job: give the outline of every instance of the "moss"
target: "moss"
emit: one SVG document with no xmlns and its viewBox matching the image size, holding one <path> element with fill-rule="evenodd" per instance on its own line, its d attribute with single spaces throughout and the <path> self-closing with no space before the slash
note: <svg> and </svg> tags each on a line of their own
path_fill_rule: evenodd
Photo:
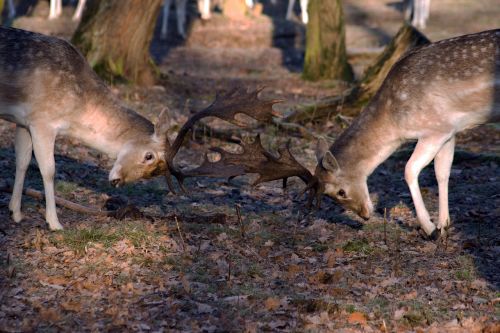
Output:
<svg viewBox="0 0 500 333">
<path fill-rule="evenodd" d="M 346 252 L 360 253 L 365 254 L 369 254 L 373 252 L 373 248 L 369 245 L 368 240 L 364 238 L 360 239 L 347 242 L 343 247 L 343 250 Z"/>
<path fill-rule="evenodd" d="M 310 2 L 308 10 L 310 14 L 310 20 L 307 27 L 306 45 L 306 49 L 303 78 L 307 80 L 334 79 L 349 81 L 353 81 L 353 72 L 351 67 L 347 61 L 347 56 L 345 44 L 345 28 L 342 8 L 342 4 L 340 0 L 319 0 Z"/>
</svg>

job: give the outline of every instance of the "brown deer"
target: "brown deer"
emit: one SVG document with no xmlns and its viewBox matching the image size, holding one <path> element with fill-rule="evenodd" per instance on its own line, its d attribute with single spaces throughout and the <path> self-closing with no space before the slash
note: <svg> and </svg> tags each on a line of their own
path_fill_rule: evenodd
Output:
<svg viewBox="0 0 500 333">
<path fill-rule="evenodd" d="M 345 130 L 329 149 L 323 142 L 319 144 L 318 154 L 319 162 L 315 175 L 324 188 L 324 192 L 342 205 L 358 213 L 361 218 L 368 219 L 373 211 L 367 185 L 367 177 L 404 142 L 410 140 L 418 140 L 415 149 L 405 168 L 405 178 L 410 190 L 420 225 L 427 235 L 436 236 L 438 228 L 442 233 L 450 224 L 448 201 L 448 183 L 454 152 L 456 133 L 485 123 L 498 122 L 500 118 L 500 30 L 493 30 L 440 41 L 411 51 L 394 65 L 376 95 L 349 128 Z M 439 214 L 437 226 L 432 222 L 423 201 L 418 182 L 419 172 L 433 160 L 439 191 Z"/>
<path fill-rule="evenodd" d="M 168 129 L 167 112 L 161 114 L 156 125 L 120 103 L 109 89 L 98 77 L 75 47 L 63 40 L 22 30 L 0 27 L 0 118 L 16 124 L 15 144 L 16 162 L 16 175 L 9 207 L 15 222 L 22 220 L 21 201 L 24 179 L 33 151 L 43 179 L 46 203 L 46 220 L 52 230 L 63 229 L 58 219 L 55 205 L 54 182 L 55 169 L 54 148 L 56 136 L 61 135 L 73 138 L 116 159 L 108 178 L 113 186 L 166 174 L 169 187 L 173 190 L 170 174 L 178 177 L 181 187 L 184 176 L 174 165 L 173 160 L 186 135 L 198 120 L 205 117 L 214 116 L 238 124 L 234 117 L 238 113 L 244 113 L 260 121 L 270 122 L 274 114 L 271 106 L 277 101 L 261 101 L 257 96 L 258 92 L 247 93 L 239 89 L 220 96 L 206 109 L 194 115 L 181 129 L 171 147 L 166 134 Z M 230 175 L 242 174 L 241 168 L 233 167 Z"/>
</svg>

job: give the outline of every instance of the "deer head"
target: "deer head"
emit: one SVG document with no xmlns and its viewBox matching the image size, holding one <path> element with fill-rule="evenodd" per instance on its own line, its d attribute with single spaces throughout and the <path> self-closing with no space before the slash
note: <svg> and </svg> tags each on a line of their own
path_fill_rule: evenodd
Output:
<svg viewBox="0 0 500 333">
<path fill-rule="evenodd" d="M 168 109 L 165 108 L 161 113 L 154 127 L 154 132 L 149 138 L 140 137 L 129 140 L 122 148 L 119 152 L 116 160 L 109 175 L 109 181 L 115 187 L 141 179 L 148 179 L 153 177 L 162 175 L 165 171 L 167 167 L 165 156 L 165 146 L 168 142 L 167 132 L 169 128 Z"/>
<path fill-rule="evenodd" d="M 368 220 L 373 210 L 373 205 L 370 198 L 366 178 L 353 176 L 353 173 L 343 170 L 332 153 L 328 150 L 328 144 L 322 137 L 318 142 L 316 153 L 318 163 L 315 172 L 315 176 L 320 184 L 325 194 L 344 207 L 355 212 L 364 219 Z"/>
</svg>

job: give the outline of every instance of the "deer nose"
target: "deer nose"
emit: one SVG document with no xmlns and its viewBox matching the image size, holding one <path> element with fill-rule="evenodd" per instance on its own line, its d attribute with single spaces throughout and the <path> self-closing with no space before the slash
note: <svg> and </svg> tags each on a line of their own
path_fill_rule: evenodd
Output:
<svg viewBox="0 0 500 333">
<path fill-rule="evenodd" d="M 366 221 L 370 219 L 371 214 L 369 210 L 367 209 L 361 209 L 358 213 L 358 215 Z"/>
<path fill-rule="evenodd" d="M 121 181 L 121 179 L 117 178 L 110 180 L 111 185 L 114 187 L 118 187 Z"/>
</svg>

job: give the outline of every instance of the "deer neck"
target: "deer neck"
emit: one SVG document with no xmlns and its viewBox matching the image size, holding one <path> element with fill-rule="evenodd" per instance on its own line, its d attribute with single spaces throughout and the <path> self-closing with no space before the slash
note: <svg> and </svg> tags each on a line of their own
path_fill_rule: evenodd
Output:
<svg viewBox="0 0 500 333">
<path fill-rule="evenodd" d="M 133 111 L 122 105 L 118 101 L 110 100 L 96 100 L 89 103 L 85 106 L 77 120 L 70 125 L 65 134 L 81 141 L 85 144 L 108 155 L 110 158 L 116 158 L 118 154 L 127 143 L 141 141 L 146 142 L 150 140 L 154 132 L 154 126 L 150 121 Z"/>
<path fill-rule="evenodd" d="M 382 163 L 402 144 L 403 140 L 398 127 L 392 120 L 388 112 L 379 106 L 374 102 L 369 105 L 352 124 L 349 128 L 344 131 L 331 147 L 330 150 L 337 160 L 342 170 L 347 170 L 355 177 L 367 177 Z"/>
</svg>

